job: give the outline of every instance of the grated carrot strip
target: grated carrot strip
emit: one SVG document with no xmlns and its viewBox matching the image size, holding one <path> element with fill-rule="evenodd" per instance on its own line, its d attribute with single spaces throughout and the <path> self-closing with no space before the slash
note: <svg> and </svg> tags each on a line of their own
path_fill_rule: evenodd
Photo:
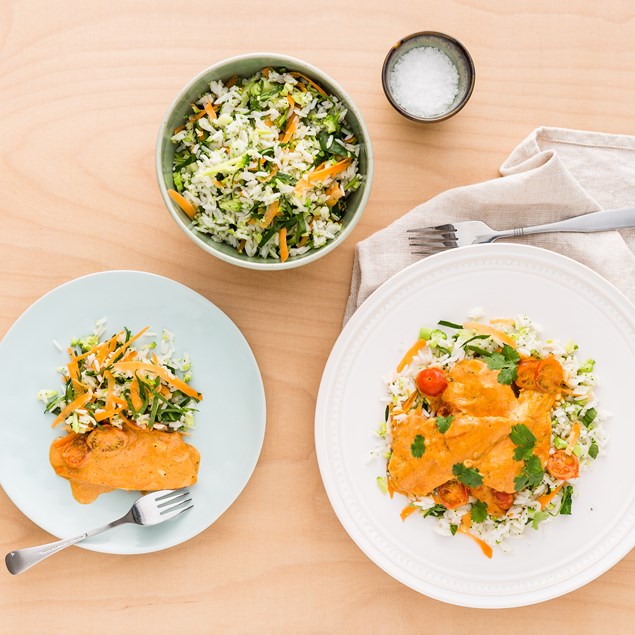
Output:
<svg viewBox="0 0 635 635">
<path fill-rule="evenodd" d="M 93 399 L 93 395 L 92 391 L 88 391 L 88 392 L 78 397 L 66 406 L 55 419 L 52 424 L 52 427 L 54 427 L 65 420 L 73 411 L 82 407 L 86 404 Z"/>
<path fill-rule="evenodd" d="M 286 240 L 287 230 L 285 226 L 279 230 L 279 246 L 280 258 L 281 262 L 285 262 L 289 256 L 289 252 L 287 244 L 287 238 Z"/>
</svg>

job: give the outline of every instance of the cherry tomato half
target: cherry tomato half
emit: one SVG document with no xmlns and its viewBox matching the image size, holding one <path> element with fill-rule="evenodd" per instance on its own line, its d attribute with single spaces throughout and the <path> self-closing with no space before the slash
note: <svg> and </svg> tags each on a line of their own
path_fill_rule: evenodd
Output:
<svg viewBox="0 0 635 635">
<path fill-rule="evenodd" d="M 535 380 L 538 390 L 548 393 L 554 393 L 559 390 L 564 380 L 564 372 L 560 363 L 552 355 L 540 361 L 536 367 L 535 376 Z"/>
<path fill-rule="evenodd" d="M 453 509 L 465 504 L 469 501 L 469 491 L 467 487 L 461 483 L 455 480 L 451 480 L 437 488 L 437 495 L 434 497 L 436 501 L 443 505 L 448 509 Z"/>
<path fill-rule="evenodd" d="M 527 359 L 524 359 L 518 364 L 516 384 L 520 389 L 534 390 L 536 389 L 535 378 L 536 368 L 540 361 L 532 357 Z"/>
<path fill-rule="evenodd" d="M 503 510 L 507 510 L 513 505 L 515 494 L 509 493 L 493 490 L 493 495 L 499 507 Z"/>
<path fill-rule="evenodd" d="M 444 371 L 440 368 L 432 367 L 423 370 L 416 376 L 416 383 L 420 391 L 425 395 L 434 397 L 440 395 L 446 388 L 448 384 Z"/>
<path fill-rule="evenodd" d="M 555 478 L 562 480 L 566 480 L 579 477 L 579 462 L 577 457 L 572 454 L 568 454 L 563 450 L 558 450 L 549 457 L 547 464 L 547 471 Z"/>
</svg>

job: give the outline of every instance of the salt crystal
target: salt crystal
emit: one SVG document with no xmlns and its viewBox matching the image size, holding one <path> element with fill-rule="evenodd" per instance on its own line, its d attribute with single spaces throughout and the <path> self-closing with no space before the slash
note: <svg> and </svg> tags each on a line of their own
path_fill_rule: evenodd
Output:
<svg viewBox="0 0 635 635">
<path fill-rule="evenodd" d="M 447 55 L 436 47 L 418 47 L 407 52 L 396 63 L 390 76 L 390 86 L 394 99 L 401 108 L 414 115 L 421 117 L 432 117 L 440 115 L 449 110 L 458 92 L 459 75 L 455 66 Z"/>
</svg>

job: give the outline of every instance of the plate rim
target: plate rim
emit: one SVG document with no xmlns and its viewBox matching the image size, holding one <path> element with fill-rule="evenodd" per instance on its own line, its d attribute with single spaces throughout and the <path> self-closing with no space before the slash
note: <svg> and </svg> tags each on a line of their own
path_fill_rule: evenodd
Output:
<svg viewBox="0 0 635 635">
<path fill-rule="evenodd" d="M 333 473 L 329 451 L 326 401 L 330 396 L 334 376 L 347 348 L 346 340 L 352 340 L 356 331 L 363 327 L 388 287 L 401 277 L 407 277 L 413 269 L 435 265 L 438 261 L 475 258 L 469 252 L 496 257 L 528 257 L 534 261 L 544 259 L 553 259 L 566 267 L 573 267 L 585 276 L 585 281 L 614 296 L 615 300 L 633 315 L 635 311 L 633 303 L 614 285 L 588 266 L 560 253 L 530 245 L 509 243 L 470 246 L 442 252 L 415 262 L 396 273 L 383 283 L 362 303 L 344 326 L 333 346 L 323 371 L 316 401 L 314 429 L 317 462 L 324 487 L 330 503 L 339 521 L 352 540 L 372 562 L 390 576 L 421 594 L 443 602 L 459 606 L 488 609 L 520 607 L 538 603 L 561 596 L 587 584 L 607 571 L 629 553 L 635 545 L 635 529 L 628 532 L 621 541 L 599 560 L 567 579 L 539 588 L 518 592 L 514 591 L 504 596 L 477 596 L 473 593 L 448 589 L 419 578 L 394 562 L 359 529 L 342 496 Z"/>
<path fill-rule="evenodd" d="M 158 552 L 169 549 L 193 539 L 211 527 L 237 500 L 249 483 L 261 457 L 267 426 L 267 408 L 263 377 L 256 357 L 245 335 L 233 320 L 213 302 L 203 295 L 185 284 L 163 275 L 136 269 L 111 269 L 90 273 L 68 280 L 47 291 L 26 307 L 14 321 L 0 340 L 0 358 L 2 355 L 6 340 L 24 316 L 37 309 L 37 306 L 50 296 L 62 289 L 90 278 L 105 277 L 122 274 L 126 275 L 130 274 L 159 279 L 162 283 L 172 284 L 201 299 L 221 314 L 233 327 L 242 340 L 251 359 L 259 382 L 259 397 L 262 402 L 262 424 L 257 441 L 257 450 L 254 462 L 247 476 L 231 500 L 211 522 L 205 521 L 206 525 L 194 533 L 183 535 L 175 534 L 175 538 L 166 540 L 163 544 L 124 550 L 120 548 L 109 548 L 110 543 L 94 544 L 89 541 L 78 542 L 75 546 L 92 552 L 124 556 L 132 556 Z M 3 470 L 0 470 L 0 487 L 6 496 L 25 518 L 42 530 L 58 539 L 62 538 L 32 519 L 4 486 Z M 78 529 L 78 535 L 83 530 Z"/>
</svg>

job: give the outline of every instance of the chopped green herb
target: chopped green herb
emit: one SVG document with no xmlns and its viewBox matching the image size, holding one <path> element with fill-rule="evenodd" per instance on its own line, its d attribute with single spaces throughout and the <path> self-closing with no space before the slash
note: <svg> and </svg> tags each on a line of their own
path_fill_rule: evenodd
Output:
<svg viewBox="0 0 635 635">
<path fill-rule="evenodd" d="M 471 515 L 472 521 L 478 523 L 482 522 L 486 519 L 488 515 L 488 511 L 486 503 L 481 501 L 477 501 L 472 504 Z"/>
<path fill-rule="evenodd" d="M 586 426 L 584 427 L 589 427 L 590 425 L 595 419 L 597 415 L 597 412 L 595 408 L 589 408 L 586 412 L 582 418 L 582 423 Z"/>
<path fill-rule="evenodd" d="M 536 440 L 535 436 L 525 424 L 517 424 L 512 427 L 510 435 L 511 440 L 516 446 L 513 457 L 517 461 L 525 460 L 531 457 Z"/>
<path fill-rule="evenodd" d="M 437 417 L 436 422 L 438 428 L 440 432 L 444 434 L 449 428 L 451 424 L 454 419 L 454 415 L 451 415 L 447 417 L 439 416 Z"/>
<path fill-rule="evenodd" d="M 452 472 L 455 477 L 462 483 L 468 487 L 479 487 L 483 482 L 483 478 L 478 469 L 474 468 L 468 468 L 461 463 L 457 463 L 453 465 Z"/>
<path fill-rule="evenodd" d="M 543 479 L 544 473 L 541 462 L 538 456 L 532 454 L 525 462 L 522 472 L 514 480 L 515 490 L 520 491 L 529 488 L 535 487 L 541 483 Z"/>
<path fill-rule="evenodd" d="M 419 334 L 419 339 L 422 339 L 427 341 L 431 339 L 433 331 L 433 329 L 421 327 Z"/>
<path fill-rule="evenodd" d="M 385 412 L 385 420 L 387 423 L 389 416 L 389 414 L 390 410 L 389 405 L 386 405 Z"/>
<path fill-rule="evenodd" d="M 450 528 L 450 531 L 453 536 L 456 535 L 458 529 L 458 525 L 452 524 L 451 524 L 449 528 Z"/>
<path fill-rule="evenodd" d="M 463 348 L 466 348 L 469 343 L 476 340 L 482 340 L 487 339 L 491 336 L 488 335 L 483 334 L 479 335 L 476 335 L 465 341 L 462 345 Z M 480 349 L 478 350 L 482 350 L 484 349 Z"/>
<path fill-rule="evenodd" d="M 570 484 L 564 488 L 559 514 L 564 515 L 570 515 L 572 506 L 572 498 L 573 488 Z"/>
<path fill-rule="evenodd" d="M 430 516 L 437 517 L 441 516 L 448 510 L 443 505 L 439 504 L 435 504 L 434 506 L 424 511 L 423 512 L 423 516 L 426 517 Z"/>
<path fill-rule="evenodd" d="M 599 448 L 598 446 L 594 441 L 589 448 L 588 453 L 590 457 L 594 459 L 598 457 L 599 452 Z"/>
<path fill-rule="evenodd" d="M 413 442 L 410 447 L 412 456 L 416 458 L 421 458 L 425 452 L 425 439 L 421 434 L 417 434 L 414 438 Z"/>
<path fill-rule="evenodd" d="M 458 324 L 448 321 L 444 320 L 440 320 L 437 325 L 444 326 L 450 328 L 462 330 L 463 329 L 463 325 Z"/>
</svg>

